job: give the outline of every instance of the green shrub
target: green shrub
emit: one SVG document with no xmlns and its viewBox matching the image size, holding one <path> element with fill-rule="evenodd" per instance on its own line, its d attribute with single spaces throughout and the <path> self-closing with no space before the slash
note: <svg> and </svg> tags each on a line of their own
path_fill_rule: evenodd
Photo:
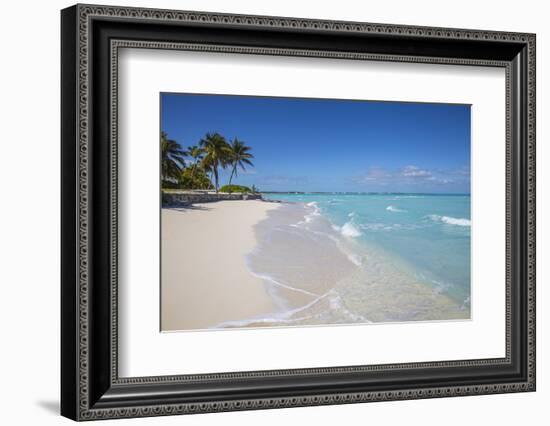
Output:
<svg viewBox="0 0 550 426">
<path fill-rule="evenodd" d="M 203 169 L 197 167 L 193 172 L 193 167 L 189 167 L 182 172 L 178 185 L 179 188 L 184 189 L 196 189 L 207 190 L 214 189 L 214 186 Z"/>
<path fill-rule="evenodd" d="M 161 185 L 163 190 L 164 189 L 177 189 L 179 186 L 177 182 L 175 182 L 168 180 L 162 180 Z"/>
<path fill-rule="evenodd" d="M 235 185 L 231 184 L 233 185 L 226 185 L 222 186 L 219 190 L 219 192 L 230 193 L 236 192 L 241 193 L 252 193 L 252 190 L 248 187 L 239 185 Z"/>
</svg>

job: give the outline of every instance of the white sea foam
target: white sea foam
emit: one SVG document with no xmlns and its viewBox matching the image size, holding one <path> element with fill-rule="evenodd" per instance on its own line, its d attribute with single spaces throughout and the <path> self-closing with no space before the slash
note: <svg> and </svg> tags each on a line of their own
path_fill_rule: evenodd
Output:
<svg viewBox="0 0 550 426">
<path fill-rule="evenodd" d="M 412 231 L 420 229 L 425 227 L 427 225 L 417 224 L 410 224 L 390 223 L 392 224 L 384 223 L 367 223 L 365 224 L 360 224 L 360 228 L 364 230 L 371 231 L 401 231 L 405 230 L 408 231 Z"/>
<path fill-rule="evenodd" d="M 450 283 L 445 282 L 438 280 L 432 279 L 430 280 L 434 287 L 434 293 L 436 294 L 440 294 L 448 291 L 452 286 Z"/>
<path fill-rule="evenodd" d="M 426 216 L 430 219 L 435 222 L 441 222 L 446 224 L 466 227 L 470 227 L 472 222 L 468 219 L 462 218 L 456 218 L 448 216 L 443 216 L 434 214 Z"/>
<path fill-rule="evenodd" d="M 289 225 L 294 227 L 298 227 L 302 225 L 307 224 L 313 221 L 315 217 L 319 216 L 321 215 L 321 211 L 319 207 L 318 206 L 317 202 L 308 202 L 310 203 L 306 203 L 306 206 L 312 209 L 311 213 L 304 215 L 304 219 L 300 221 L 295 224 Z"/>
<path fill-rule="evenodd" d="M 272 277 L 266 274 L 261 274 L 253 272 L 250 268 L 248 268 L 250 273 L 255 276 L 263 280 L 268 282 L 273 285 L 284 288 L 288 290 L 299 292 L 305 294 L 316 297 L 319 295 L 306 290 L 294 287 L 276 280 Z"/>
<path fill-rule="evenodd" d="M 363 257 L 353 253 L 346 253 L 347 258 L 354 264 L 357 266 L 361 266 Z"/>
<path fill-rule="evenodd" d="M 348 310 L 344 305 L 342 298 L 337 294 L 329 299 L 329 306 L 332 311 L 339 311 L 346 315 L 351 321 L 355 322 L 372 323 L 363 316 L 359 314 L 354 313 Z M 333 293 L 332 289 L 329 293 Z"/>
<path fill-rule="evenodd" d="M 399 213 L 406 212 L 406 210 L 400 209 L 394 206 L 391 205 L 386 207 L 386 210 L 392 212 L 397 212 Z"/>
<path fill-rule="evenodd" d="M 334 231 L 340 233 L 343 237 L 353 238 L 358 237 L 362 235 L 362 233 L 352 221 L 353 217 L 352 220 L 348 221 L 341 227 L 337 225 L 333 224 L 331 226 Z M 347 249 L 343 247 L 342 242 L 338 240 L 338 238 L 329 235 L 329 237 L 336 243 L 338 247 L 346 256 L 350 261 L 357 266 L 361 266 L 363 261 L 363 257 L 354 253 Z"/>
<path fill-rule="evenodd" d="M 307 310 L 325 299 L 328 299 L 329 310 L 329 314 L 333 311 L 339 311 L 350 318 L 353 322 L 359 322 L 370 323 L 370 321 L 362 316 L 351 312 L 345 307 L 339 294 L 333 288 L 327 292 L 317 297 L 308 303 L 300 307 L 282 312 L 274 313 L 263 316 L 259 316 L 248 319 L 223 322 L 211 328 L 242 327 L 257 323 L 264 324 L 275 324 L 288 325 L 295 324 L 301 321 L 309 320 L 316 317 L 320 317 L 324 313 L 295 317 L 295 315 Z"/>
<path fill-rule="evenodd" d="M 275 313 L 270 316 L 262 317 L 254 317 L 249 319 L 239 320 L 232 320 L 223 322 L 209 328 L 213 329 L 228 328 L 237 328 L 250 326 L 252 324 L 289 325 L 293 325 L 292 324 L 298 321 L 304 321 L 312 318 L 312 316 L 308 316 L 297 318 L 290 319 L 285 317 L 288 315 Z"/>
<path fill-rule="evenodd" d="M 345 223 L 342 227 L 340 231 L 343 236 L 350 237 L 354 238 L 359 236 L 362 235 L 361 231 L 350 221 Z"/>
<path fill-rule="evenodd" d="M 362 234 L 361 232 L 356 225 L 351 222 L 353 221 L 347 221 L 340 229 L 340 233 L 344 236 L 353 238 L 361 236 Z"/>
<path fill-rule="evenodd" d="M 342 240 L 338 237 L 329 233 L 322 232 L 318 231 L 310 231 L 314 234 L 320 235 L 328 238 L 334 242 L 342 253 L 345 254 L 348 259 L 352 263 L 358 266 L 362 266 L 363 257 L 350 251 L 349 249 L 345 247 Z M 331 226 L 334 231 L 339 233 L 343 235 L 342 232 L 342 227 L 332 224 Z"/>
<path fill-rule="evenodd" d="M 312 207 L 313 209 L 313 211 L 309 214 L 305 216 L 305 218 L 306 222 L 310 222 L 316 217 L 321 215 L 321 211 L 317 203 L 315 202 L 311 202 L 307 204 L 308 207 Z"/>
<path fill-rule="evenodd" d="M 465 298 L 461 307 L 461 311 L 462 310 L 470 309 L 470 296 L 469 296 Z"/>
<path fill-rule="evenodd" d="M 276 313 L 269 314 L 268 316 L 259 316 L 243 320 L 231 321 L 227 321 L 219 324 L 212 328 L 237 327 L 241 327 L 256 323 L 290 324 L 299 321 L 310 319 L 313 316 L 307 316 L 292 318 L 291 317 L 311 307 L 332 294 L 330 291 L 317 297 L 309 303 L 297 308 Z"/>
<path fill-rule="evenodd" d="M 343 254 L 345 254 L 349 261 L 355 265 L 360 266 L 362 265 L 363 257 L 352 252 L 348 248 L 344 247 L 343 241 L 339 238 L 329 232 L 324 232 L 307 227 L 308 235 L 318 235 L 332 240 Z M 330 222 L 332 230 L 345 237 L 354 238 L 363 234 L 360 230 L 352 221 L 355 215 L 355 212 L 351 212 L 348 216 L 352 219 L 348 222 L 347 222 L 341 227 Z M 303 228 L 303 225 L 309 223 L 316 217 L 322 216 L 321 210 L 316 202 L 310 202 L 305 204 L 307 208 L 313 208 L 313 211 L 305 216 L 303 221 L 289 225 L 295 228 Z"/>
<path fill-rule="evenodd" d="M 363 229 L 367 231 L 389 231 L 402 228 L 402 224 L 395 224 L 373 223 L 368 223 L 366 224 L 361 224 L 359 225 L 361 229 Z"/>
</svg>

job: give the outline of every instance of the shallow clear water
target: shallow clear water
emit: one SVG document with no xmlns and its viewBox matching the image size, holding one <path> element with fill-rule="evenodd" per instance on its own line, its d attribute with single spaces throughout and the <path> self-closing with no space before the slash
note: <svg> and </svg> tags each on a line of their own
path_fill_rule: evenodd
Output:
<svg viewBox="0 0 550 426">
<path fill-rule="evenodd" d="M 337 194 L 263 194 L 264 199 L 306 204 L 331 222 L 333 230 L 349 240 L 353 240 L 357 244 L 380 249 L 380 253 L 386 253 L 405 263 L 418 281 L 432 286 L 434 291 L 446 295 L 458 304 L 469 308 L 470 298 L 470 236 L 471 232 L 470 195 L 379 194 Z"/>
</svg>

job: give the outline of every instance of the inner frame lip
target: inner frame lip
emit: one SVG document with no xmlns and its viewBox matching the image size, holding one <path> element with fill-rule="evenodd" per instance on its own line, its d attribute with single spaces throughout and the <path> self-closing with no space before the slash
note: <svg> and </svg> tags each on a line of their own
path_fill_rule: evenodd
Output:
<svg viewBox="0 0 550 426">
<path fill-rule="evenodd" d="M 427 362 L 417 362 L 393 364 L 381 364 L 361 366 L 343 366 L 335 367 L 247 371 L 227 373 L 213 373 L 158 376 L 126 377 L 121 378 L 117 376 L 112 378 L 113 384 L 126 385 L 134 383 L 145 384 L 150 384 L 162 382 L 169 383 L 179 380 L 189 383 L 204 380 L 224 380 L 254 378 L 261 377 L 266 378 L 283 375 L 289 377 L 306 374 L 334 375 L 358 372 L 364 374 L 380 370 L 391 371 L 423 367 L 439 369 L 461 367 L 466 365 L 475 366 L 497 365 L 510 366 L 512 362 L 509 349 L 510 344 L 508 320 L 506 325 L 507 331 L 506 356 L 502 358 L 487 358 L 476 360 L 439 361 Z M 196 49 L 201 52 L 209 52 L 209 46 L 197 45 L 192 43 L 152 42 L 142 40 L 110 39 L 112 69 L 116 69 L 118 50 L 126 48 L 185 50 L 192 50 Z M 427 61 L 422 60 L 418 61 L 415 56 L 410 56 L 404 61 L 402 56 L 385 55 L 382 60 L 380 55 L 360 54 L 364 60 L 369 60 L 373 56 L 378 61 L 404 62 L 457 65 L 465 65 L 463 60 L 454 60 L 442 59 L 440 63 L 436 58 L 431 58 Z M 503 67 L 506 72 L 507 91 L 509 90 L 508 83 L 511 71 L 510 64 L 504 61 L 488 61 L 475 59 L 468 61 L 467 65 L 478 66 Z M 275 55 L 280 56 L 301 56 L 302 50 L 286 49 L 277 49 Z M 240 47 L 215 45 L 214 52 L 219 52 L 229 48 L 229 53 L 234 53 Z M 248 53 L 254 54 L 257 49 L 248 47 L 242 48 Z M 238 96 L 256 97 L 256 95 L 233 95 Z M 116 121 L 111 123 L 112 127 L 116 128 Z M 116 112 L 116 106 L 114 102 L 112 107 Z M 263 48 L 264 55 L 269 51 Z M 332 59 L 324 54 L 323 58 Z M 257 96 L 270 98 L 275 96 Z M 346 58 L 337 57 L 333 59 L 344 59 Z M 383 102 L 396 102 L 394 101 L 379 101 Z M 360 102 L 365 100 L 355 100 Z M 476 377 L 480 377 L 479 372 Z"/>
</svg>

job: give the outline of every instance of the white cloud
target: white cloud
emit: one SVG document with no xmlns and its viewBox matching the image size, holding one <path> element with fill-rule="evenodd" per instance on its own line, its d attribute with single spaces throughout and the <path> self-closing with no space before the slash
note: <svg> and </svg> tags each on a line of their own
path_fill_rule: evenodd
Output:
<svg viewBox="0 0 550 426">
<path fill-rule="evenodd" d="M 424 170 L 412 165 L 411 165 L 404 167 L 401 171 L 401 175 L 405 177 L 416 178 L 428 178 L 432 177 L 432 173 L 426 170 Z"/>
<path fill-rule="evenodd" d="M 263 176 L 259 178 L 259 183 L 262 185 L 274 186 L 295 185 L 299 185 L 306 184 L 310 181 L 307 176 L 291 176 L 275 175 L 270 176 Z"/>
<path fill-rule="evenodd" d="M 384 182 L 388 182 L 392 177 L 391 173 L 390 173 L 385 170 L 381 168 L 375 167 L 371 167 L 365 174 L 354 177 L 353 180 L 358 183 L 373 183 L 384 184 Z"/>
<path fill-rule="evenodd" d="M 430 176 L 427 180 L 431 182 L 441 184 L 445 184 L 454 183 L 454 180 L 452 179 L 440 178 L 434 176 Z"/>
<path fill-rule="evenodd" d="M 391 185 L 392 188 L 403 187 L 440 186 L 468 183 L 470 178 L 469 167 L 465 166 L 457 169 L 429 169 L 421 168 L 415 165 L 408 165 L 399 169 L 390 170 L 379 167 L 371 167 L 364 173 L 351 178 L 354 182 L 366 186 L 382 186 L 387 187 Z"/>
</svg>

